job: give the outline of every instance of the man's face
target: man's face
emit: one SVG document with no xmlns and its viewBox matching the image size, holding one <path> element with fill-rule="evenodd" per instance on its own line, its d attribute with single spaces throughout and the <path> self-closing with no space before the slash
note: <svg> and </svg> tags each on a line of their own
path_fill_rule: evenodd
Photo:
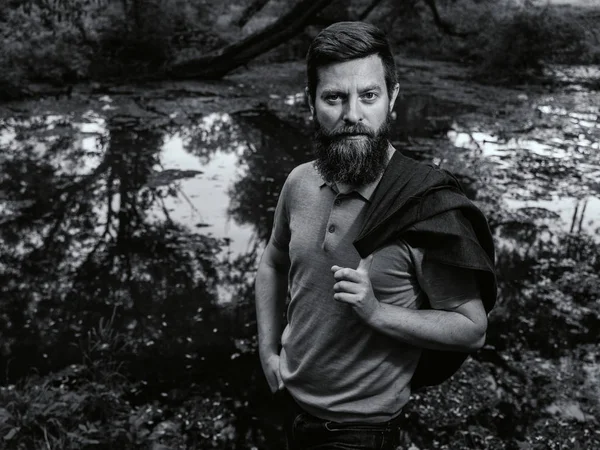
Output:
<svg viewBox="0 0 600 450">
<path fill-rule="evenodd" d="M 379 56 L 373 55 L 368 57 L 324 66 L 318 69 L 318 82 L 314 99 L 308 99 L 315 122 L 315 135 L 316 167 L 324 178 L 328 181 L 360 186 L 376 180 L 386 166 L 388 145 L 387 136 L 391 112 L 398 92 L 397 84 L 390 99 L 386 88 L 384 67 Z"/>
</svg>

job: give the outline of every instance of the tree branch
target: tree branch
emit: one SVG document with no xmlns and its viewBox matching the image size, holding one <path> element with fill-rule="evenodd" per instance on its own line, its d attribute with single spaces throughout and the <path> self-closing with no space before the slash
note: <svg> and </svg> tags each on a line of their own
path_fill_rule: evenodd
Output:
<svg viewBox="0 0 600 450">
<path fill-rule="evenodd" d="M 333 1 L 331 0 L 301 0 L 285 15 L 264 29 L 242 40 L 227 46 L 220 50 L 192 60 L 178 63 L 167 69 L 167 75 L 173 79 L 188 79 L 192 78 L 209 79 L 220 78 L 235 69 L 247 63 L 258 56 L 285 42 L 302 30 L 309 20 Z"/>
<path fill-rule="evenodd" d="M 235 24 L 240 28 L 242 28 L 249 22 L 251 18 L 259 12 L 268 4 L 270 0 L 254 0 L 251 4 L 247 6 L 241 14 Z"/>
</svg>

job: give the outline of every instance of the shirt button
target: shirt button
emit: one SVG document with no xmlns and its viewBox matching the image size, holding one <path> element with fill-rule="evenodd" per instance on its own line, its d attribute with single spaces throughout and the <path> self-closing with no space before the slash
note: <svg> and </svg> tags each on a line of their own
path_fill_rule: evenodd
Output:
<svg viewBox="0 0 600 450">
<path fill-rule="evenodd" d="M 330 225 L 328 229 L 329 232 L 332 233 L 335 231 L 335 225 Z"/>
<path fill-rule="evenodd" d="M 341 200 L 340 199 L 336 199 L 334 202 L 335 207 L 336 206 L 339 206 L 341 204 Z"/>
</svg>

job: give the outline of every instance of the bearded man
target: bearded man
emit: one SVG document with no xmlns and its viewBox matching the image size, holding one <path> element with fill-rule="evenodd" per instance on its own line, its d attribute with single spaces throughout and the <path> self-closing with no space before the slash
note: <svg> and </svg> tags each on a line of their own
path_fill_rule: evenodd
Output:
<svg viewBox="0 0 600 450">
<path fill-rule="evenodd" d="M 307 97 L 315 125 L 314 142 L 316 160 L 293 169 L 280 192 L 272 233 L 259 265 L 256 280 L 256 302 L 260 359 L 270 389 L 287 397 L 289 406 L 284 425 L 289 449 L 397 449 L 403 409 L 415 387 L 442 382 L 456 370 L 468 354 L 484 345 L 488 311 L 495 302 L 494 249 L 488 225 L 480 211 L 466 198 L 455 178 L 444 170 L 403 157 L 388 141 L 391 115 L 399 90 L 393 56 L 385 35 L 373 25 L 357 22 L 341 22 L 324 29 L 313 41 L 307 55 Z M 287 324 L 282 334 L 284 309 L 287 303 Z"/>
</svg>

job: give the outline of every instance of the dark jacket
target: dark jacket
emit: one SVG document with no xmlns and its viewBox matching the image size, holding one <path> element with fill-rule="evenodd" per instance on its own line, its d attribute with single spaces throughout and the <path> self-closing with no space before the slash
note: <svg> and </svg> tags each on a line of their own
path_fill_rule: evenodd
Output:
<svg viewBox="0 0 600 450">
<path fill-rule="evenodd" d="M 402 155 L 396 151 L 390 161 L 372 197 L 363 228 L 354 244 L 362 259 L 392 240 L 403 239 L 413 246 L 424 249 L 424 264 L 429 260 L 475 270 L 485 311 L 489 313 L 496 301 L 496 280 L 494 262 L 495 258 L 493 240 L 488 224 L 483 214 L 465 195 L 458 181 L 448 172 L 431 165 L 418 162 Z M 455 373 L 467 357 L 468 353 L 424 349 L 410 386 L 413 390 L 423 386 L 439 384 Z"/>
</svg>

